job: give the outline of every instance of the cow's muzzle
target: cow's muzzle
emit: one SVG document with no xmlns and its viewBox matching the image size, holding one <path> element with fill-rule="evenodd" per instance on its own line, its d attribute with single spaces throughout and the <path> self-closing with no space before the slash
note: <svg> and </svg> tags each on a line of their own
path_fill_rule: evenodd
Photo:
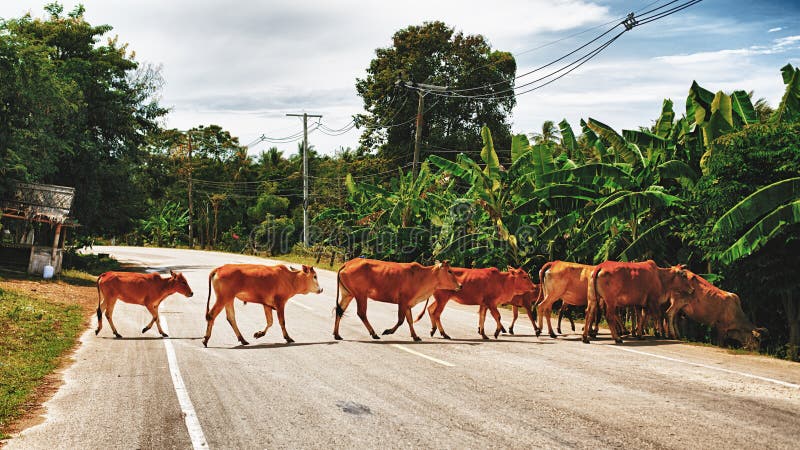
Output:
<svg viewBox="0 0 800 450">
<path fill-rule="evenodd" d="M 186 296 L 189 297 L 193 297 L 193 292 L 191 292 Z"/>
<path fill-rule="evenodd" d="M 319 294 L 321 294 L 323 292 L 323 288 L 319 288 L 317 292 Z"/>
</svg>

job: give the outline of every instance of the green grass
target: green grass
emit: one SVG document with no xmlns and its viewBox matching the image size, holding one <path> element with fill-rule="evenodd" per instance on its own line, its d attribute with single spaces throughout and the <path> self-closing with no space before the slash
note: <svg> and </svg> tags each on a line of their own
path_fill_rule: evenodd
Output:
<svg viewBox="0 0 800 450">
<path fill-rule="evenodd" d="M 328 270 L 337 271 L 342 263 L 338 260 L 334 262 L 334 265 L 327 264 L 330 262 L 330 256 L 323 255 L 319 263 L 316 262 L 316 258 L 314 256 L 306 255 L 302 255 L 294 253 L 290 253 L 288 254 L 284 254 L 268 257 L 266 258 L 274 259 L 301 264 L 309 265 L 314 267 Z"/>
<path fill-rule="evenodd" d="M 79 333 L 83 330 L 84 315 L 78 305 L 59 304 L 0 289 L 0 439 L 9 438 L 5 433 L 10 422 L 22 414 L 25 403 L 31 400 L 44 377 L 58 367 L 60 357 L 73 346 Z"/>
</svg>

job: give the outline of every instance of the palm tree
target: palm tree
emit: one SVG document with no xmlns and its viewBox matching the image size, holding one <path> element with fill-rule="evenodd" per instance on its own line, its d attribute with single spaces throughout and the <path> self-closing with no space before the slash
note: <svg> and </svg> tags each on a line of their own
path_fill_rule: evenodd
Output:
<svg viewBox="0 0 800 450">
<path fill-rule="evenodd" d="M 547 120 L 543 122 L 541 132 L 536 133 L 532 133 L 531 136 L 534 144 L 546 144 L 557 143 L 558 141 L 559 130 L 554 121 Z"/>
</svg>

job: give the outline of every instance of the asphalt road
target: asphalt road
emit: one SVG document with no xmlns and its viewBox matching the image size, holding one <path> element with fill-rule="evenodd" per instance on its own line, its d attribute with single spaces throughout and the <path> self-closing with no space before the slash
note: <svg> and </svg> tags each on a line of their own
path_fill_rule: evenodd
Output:
<svg viewBox="0 0 800 450">
<path fill-rule="evenodd" d="M 202 344 L 208 272 L 223 263 L 259 262 L 269 264 L 274 261 L 238 255 L 197 251 L 95 246 L 94 252 L 107 252 L 124 261 L 140 263 L 157 270 L 183 270 L 196 295 L 189 299 L 176 295 L 163 302 L 160 316 L 169 328 L 170 339 L 159 339 L 155 328 L 143 336 L 140 331 L 150 317 L 143 307 L 118 303 L 113 318 L 124 339 L 113 339 L 108 325 L 98 336 L 88 330 L 59 391 L 47 404 L 46 420 L 9 441 L 8 449 L 97 448 L 446 448 L 798 448 L 800 437 L 800 365 L 764 357 L 731 354 L 720 349 L 653 340 L 614 345 L 607 333 L 590 345 L 581 344 L 577 332 L 557 339 L 535 337 L 528 319 L 521 315 L 515 335 L 484 342 L 477 334 L 477 308 L 449 304 L 441 319 L 453 341 L 427 337 L 428 317 L 417 323 L 423 342 L 412 342 L 406 325 L 380 341 L 372 341 L 351 306 L 340 330 L 345 340 L 338 342 L 332 338 L 335 273 L 319 271 L 324 294 L 297 296 L 287 306 L 287 327 L 296 344 L 285 345 L 277 322 L 262 339 L 252 339 L 253 332 L 264 328 L 264 311 L 259 305 L 236 303 L 238 325 L 251 344 L 241 347 L 221 313 L 207 349 Z M 397 307 L 370 301 L 368 315 L 377 332 L 394 324 Z M 506 325 L 511 312 L 503 311 Z"/>
</svg>

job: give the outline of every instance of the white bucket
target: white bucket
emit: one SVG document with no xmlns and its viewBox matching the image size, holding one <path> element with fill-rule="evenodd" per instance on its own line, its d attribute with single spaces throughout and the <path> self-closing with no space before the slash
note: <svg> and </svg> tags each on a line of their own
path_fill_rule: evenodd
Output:
<svg viewBox="0 0 800 450">
<path fill-rule="evenodd" d="M 54 273 L 54 267 L 50 265 L 45 265 L 43 269 L 43 278 L 45 279 L 49 279 L 53 277 Z"/>
</svg>

